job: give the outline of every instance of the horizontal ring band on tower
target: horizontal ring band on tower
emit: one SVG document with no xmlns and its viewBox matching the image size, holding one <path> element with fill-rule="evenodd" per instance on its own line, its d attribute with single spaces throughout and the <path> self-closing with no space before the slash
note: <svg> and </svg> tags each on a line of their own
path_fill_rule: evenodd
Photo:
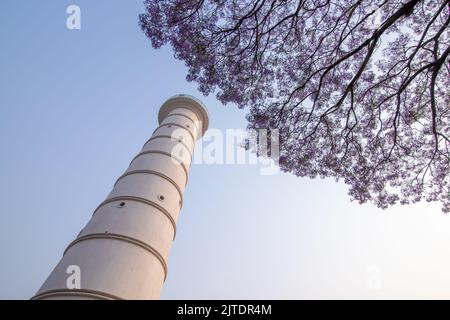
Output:
<svg viewBox="0 0 450 320">
<path fill-rule="evenodd" d="M 191 131 L 187 128 L 179 124 L 175 123 L 166 123 L 159 126 L 153 131 L 152 135 L 159 129 L 163 127 L 171 125 L 172 126 L 176 126 L 183 129 L 188 132 L 192 139 L 194 144 L 195 144 L 196 140 L 194 136 Z"/>
<path fill-rule="evenodd" d="M 179 140 L 169 135 L 159 135 L 157 136 L 153 136 L 147 140 L 143 147 L 143 148 L 151 141 L 160 138 L 166 138 L 171 139 L 171 141 L 179 143 L 185 147 L 187 149 L 191 159 L 192 159 L 192 155 L 193 156 L 189 146 L 182 141 Z"/>
<path fill-rule="evenodd" d="M 163 268 L 164 272 L 164 281 L 167 276 L 167 263 L 158 251 L 151 246 L 144 242 L 140 240 L 127 236 L 119 234 L 109 233 L 94 233 L 92 234 L 88 234 L 80 237 L 71 242 L 64 251 L 63 255 L 65 255 L 68 250 L 76 244 L 85 241 L 95 239 L 112 239 L 122 241 L 133 244 L 140 247 L 154 255 L 160 262 Z"/>
<path fill-rule="evenodd" d="M 196 127 L 198 129 L 199 129 L 196 122 L 193 119 L 186 115 L 181 113 L 171 113 L 167 115 L 164 120 L 172 116 L 181 116 L 186 118 L 192 122 Z"/>
<path fill-rule="evenodd" d="M 177 190 L 179 194 L 181 203 L 183 202 L 183 196 L 182 192 L 180 188 L 175 181 L 166 175 L 154 170 L 132 170 L 134 171 L 130 171 L 126 172 L 116 180 L 114 186 L 123 178 L 130 175 L 142 173 L 145 174 L 149 174 L 158 176 L 166 180 L 172 184 Z"/>
<path fill-rule="evenodd" d="M 178 106 L 171 111 L 174 111 L 178 109 L 183 109 L 187 110 L 191 113 L 193 113 L 200 123 L 201 121 L 202 123 L 202 127 L 205 126 L 205 124 L 203 120 L 206 120 L 206 127 L 205 129 L 207 129 L 208 125 L 208 119 L 203 119 L 202 115 L 200 115 L 196 112 L 194 111 L 190 108 L 182 106 Z M 161 121 L 159 121 L 160 123 L 163 122 L 164 119 L 158 119 Z M 206 107 L 205 109 L 205 110 L 207 114 Z M 205 132 L 202 132 L 202 136 L 204 133 Z"/>
<path fill-rule="evenodd" d="M 175 239 L 176 233 L 176 223 L 174 219 L 168 211 L 164 208 L 155 202 L 141 197 L 131 196 L 116 196 L 118 197 L 109 198 L 103 201 L 94 211 L 93 215 L 95 215 L 98 210 L 103 206 L 109 203 L 117 201 L 134 201 L 143 203 L 151 206 L 161 211 L 170 221 L 173 227 L 174 233 L 174 235 L 173 239 Z"/>
<path fill-rule="evenodd" d="M 182 160 L 179 159 L 171 154 L 167 152 L 156 150 L 149 150 L 147 151 L 143 151 L 139 153 L 134 157 L 130 163 L 130 167 L 133 161 L 140 156 L 147 154 L 160 154 L 165 155 L 171 158 L 176 160 L 182 167 L 184 171 L 186 178 L 186 183 L 188 179 L 188 170 Z"/>
<path fill-rule="evenodd" d="M 85 289 L 54 289 L 52 290 L 45 291 L 39 294 L 32 297 L 31 300 L 40 300 L 49 297 L 64 295 L 68 295 L 85 297 L 89 297 L 96 298 L 102 300 L 126 300 L 120 297 L 104 292 L 95 290 Z"/>
</svg>

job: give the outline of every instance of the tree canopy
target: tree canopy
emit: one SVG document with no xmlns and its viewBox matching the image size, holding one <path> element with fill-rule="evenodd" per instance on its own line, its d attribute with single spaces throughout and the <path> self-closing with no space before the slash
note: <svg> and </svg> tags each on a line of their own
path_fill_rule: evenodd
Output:
<svg viewBox="0 0 450 320">
<path fill-rule="evenodd" d="M 184 61 L 188 69 L 187 80 L 197 82 L 202 93 L 206 95 L 214 92 L 222 103 L 234 103 L 240 108 L 248 108 L 248 128 L 278 129 L 280 134 L 280 169 L 298 176 L 317 177 L 332 177 L 348 184 L 350 197 L 362 203 L 371 201 L 383 209 L 398 202 L 406 204 L 423 200 L 440 201 L 444 212 L 450 212 L 450 69 L 449 0 L 443 0 L 196 0 L 146 0 L 146 12 L 140 15 L 140 25 L 155 49 L 170 43 L 176 58 Z"/>
</svg>

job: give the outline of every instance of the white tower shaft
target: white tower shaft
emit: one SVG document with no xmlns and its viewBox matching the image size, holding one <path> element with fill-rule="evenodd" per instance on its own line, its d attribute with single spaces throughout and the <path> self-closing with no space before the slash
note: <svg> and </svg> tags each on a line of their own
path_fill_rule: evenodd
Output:
<svg viewBox="0 0 450 320">
<path fill-rule="evenodd" d="M 33 299 L 158 299 L 167 273 L 167 263 L 170 249 L 176 233 L 176 223 L 183 201 L 182 196 L 186 183 L 196 140 L 204 134 L 208 125 L 208 114 L 203 104 L 192 96 L 179 95 L 171 98 L 162 105 L 158 116 L 160 125 L 133 160 L 123 175 L 119 177 L 107 198 L 97 207 L 91 219 L 78 236 L 66 249 L 62 258 Z M 78 276 L 80 288 L 76 287 L 77 281 Z"/>
</svg>

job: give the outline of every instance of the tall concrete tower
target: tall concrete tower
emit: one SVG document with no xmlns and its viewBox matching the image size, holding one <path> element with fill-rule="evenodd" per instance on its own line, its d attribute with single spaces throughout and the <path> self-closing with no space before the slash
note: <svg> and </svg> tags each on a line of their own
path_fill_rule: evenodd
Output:
<svg viewBox="0 0 450 320">
<path fill-rule="evenodd" d="M 91 219 L 81 231 L 76 239 L 68 245 L 62 258 L 36 294 L 32 299 L 158 299 L 167 273 L 167 261 L 172 242 L 175 236 L 178 215 L 183 203 L 182 195 L 188 179 L 188 174 L 196 140 L 204 134 L 208 126 L 208 116 L 206 107 L 196 98 L 185 95 L 177 95 L 166 101 L 160 109 L 158 117 L 159 126 L 137 155 L 133 159 L 128 169 L 117 180 L 112 190 L 105 200 L 96 208 Z"/>
</svg>

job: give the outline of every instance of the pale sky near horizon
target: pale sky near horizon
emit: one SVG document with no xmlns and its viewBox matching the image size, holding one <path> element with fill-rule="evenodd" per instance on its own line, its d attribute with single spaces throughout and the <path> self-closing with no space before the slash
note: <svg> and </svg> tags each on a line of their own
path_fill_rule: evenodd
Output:
<svg viewBox="0 0 450 320">
<path fill-rule="evenodd" d="M 176 93 L 193 94 L 207 105 L 210 115 L 210 127 L 221 130 L 244 128 L 246 110 L 239 110 L 233 105 L 222 106 L 213 96 L 203 97 L 196 89 L 196 85 L 185 81 L 186 70 L 183 63 L 174 59 L 170 48 L 154 50 L 138 26 L 137 17 L 143 10 L 142 0 L 48 0 L 44 1 L 2 0 L 0 4 L 0 146 L 2 151 L 0 161 L 0 299 L 28 299 L 35 293 L 59 260 L 65 248 L 87 222 L 96 206 L 102 201 L 157 125 L 157 113 L 161 103 Z M 370 204 L 362 205 L 349 201 L 346 185 L 329 180 L 313 180 L 295 177 L 289 174 L 261 175 L 259 165 L 193 165 L 178 225 L 177 237 L 171 251 L 168 277 L 162 295 L 162 299 L 243 299 L 450 298 L 450 216 L 442 213 L 438 203 L 423 203 L 407 206 L 397 206 L 383 211 Z M 81 30 L 67 30 L 66 25 L 66 9 L 71 3 L 81 7 Z"/>
</svg>

